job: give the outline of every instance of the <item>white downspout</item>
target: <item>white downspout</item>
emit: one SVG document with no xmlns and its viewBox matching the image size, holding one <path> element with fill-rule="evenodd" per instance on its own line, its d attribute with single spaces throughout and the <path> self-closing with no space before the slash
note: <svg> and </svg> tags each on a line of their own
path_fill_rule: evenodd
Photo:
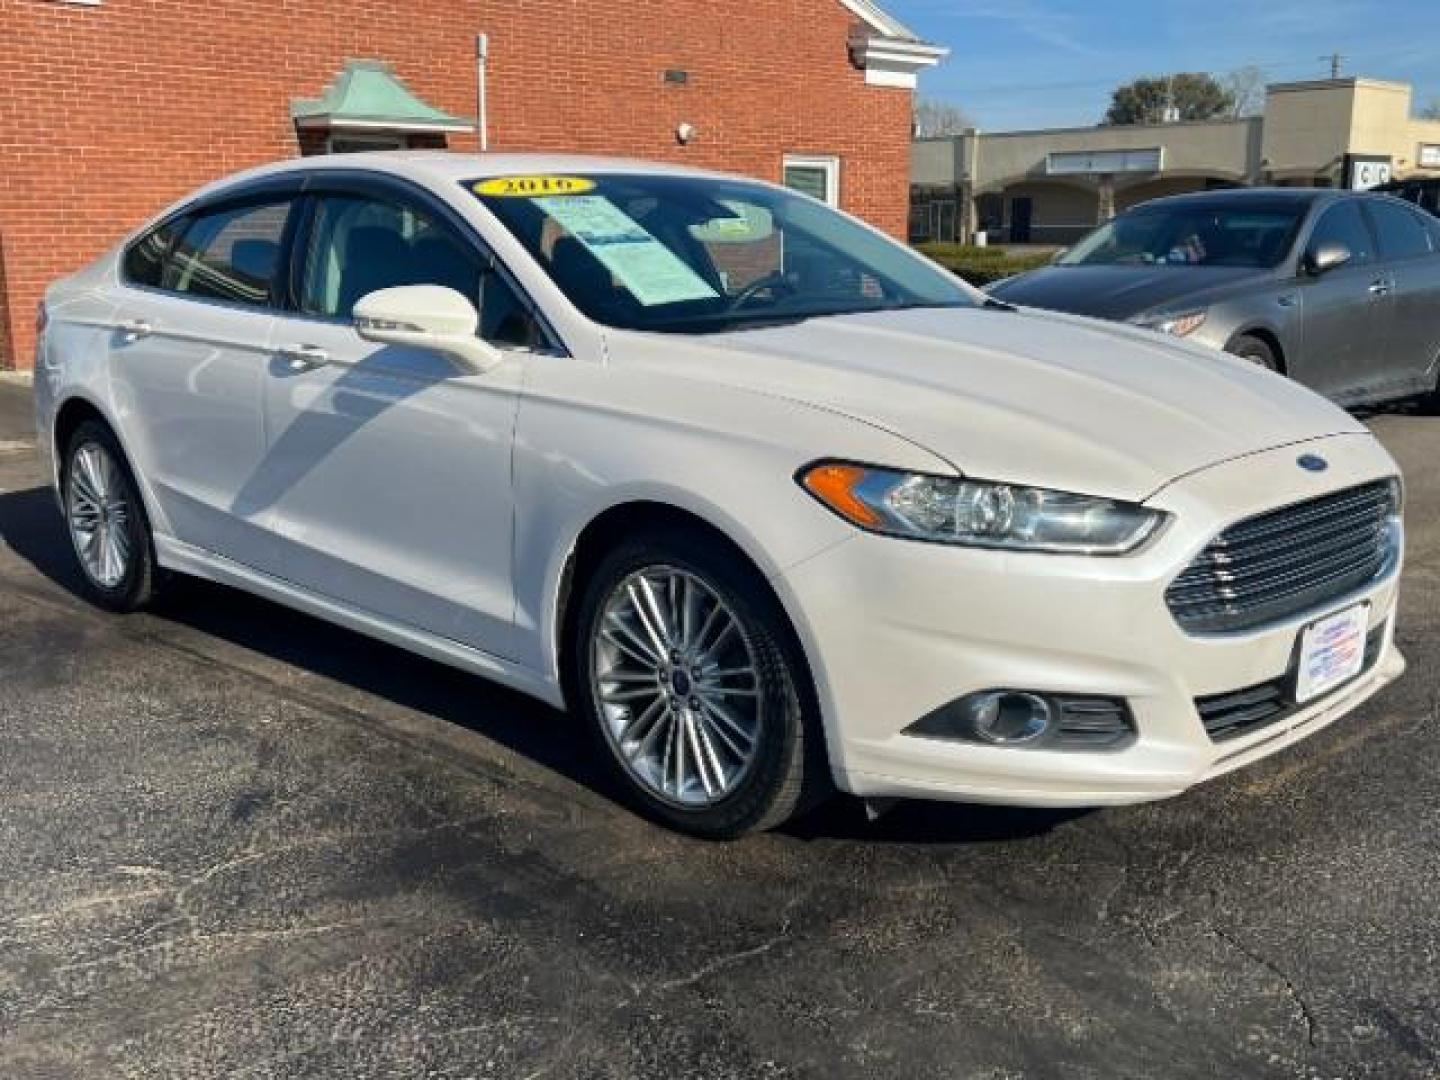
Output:
<svg viewBox="0 0 1440 1080">
<path fill-rule="evenodd" d="M 477 86 L 477 120 L 479 147 L 482 153 L 488 150 L 487 83 L 488 49 L 488 34 L 482 33 L 476 36 Z"/>
</svg>

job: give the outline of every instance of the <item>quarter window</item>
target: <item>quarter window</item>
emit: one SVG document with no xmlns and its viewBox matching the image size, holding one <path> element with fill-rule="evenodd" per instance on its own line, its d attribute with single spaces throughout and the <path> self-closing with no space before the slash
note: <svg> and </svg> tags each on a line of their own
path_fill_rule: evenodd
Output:
<svg viewBox="0 0 1440 1080">
<path fill-rule="evenodd" d="M 1406 259 L 1428 254 L 1432 251 L 1425 226 L 1418 214 L 1404 206 L 1377 199 L 1369 204 L 1369 210 L 1376 225 L 1382 257 L 1388 260 Z"/>
<path fill-rule="evenodd" d="M 489 258 L 426 214 L 408 205 L 360 197 L 330 196 L 318 200 L 304 259 L 299 303 L 304 312 L 330 318 L 350 319 L 356 303 L 371 292 L 396 286 L 427 284 L 451 288 L 465 296 L 480 311 L 480 336 L 497 344 L 531 348 L 541 341 L 537 324 Z"/>
<path fill-rule="evenodd" d="M 166 263 L 161 286 L 177 293 L 261 307 L 271 305 L 285 226 L 291 203 L 287 201 L 234 207 L 207 213 L 192 219 Z"/>
<path fill-rule="evenodd" d="M 1328 244 L 1339 243 L 1351 252 L 1350 265 L 1355 266 L 1371 262 L 1374 258 L 1374 241 L 1359 206 L 1358 201 L 1346 200 L 1326 210 L 1314 229 L 1308 251 L 1314 253 Z"/>
</svg>

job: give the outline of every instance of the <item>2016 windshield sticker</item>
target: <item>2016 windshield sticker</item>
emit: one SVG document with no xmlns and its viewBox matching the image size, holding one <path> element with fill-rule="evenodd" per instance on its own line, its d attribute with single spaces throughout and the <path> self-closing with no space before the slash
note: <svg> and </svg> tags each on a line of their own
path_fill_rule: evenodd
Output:
<svg viewBox="0 0 1440 1080">
<path fill-rule="evenodd" d="M 648 307 L 680 302 L 716 298 L 719 294 L 678 256 L 604 196 L 585 195 L 580 197 L 538 198 L 534 203 L 589 250 L 641 304 Z"/>
<path fill-rule="evenodd" d="M 567 176 L 529 175 L 521 176 L 499 177 L 481 181 L 472 186 L 475 193 L 482 196 L 509 198 L 533 198 L 584 194 L 596 188 L 595 181 L 586 178 Z"/>
</svg>

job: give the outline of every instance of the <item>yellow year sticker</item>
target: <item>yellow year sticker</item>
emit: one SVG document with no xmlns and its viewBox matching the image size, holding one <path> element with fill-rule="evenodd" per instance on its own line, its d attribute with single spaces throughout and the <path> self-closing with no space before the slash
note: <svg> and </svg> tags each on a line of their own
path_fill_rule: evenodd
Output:
<svg viewBox="0 0 1440 1080">
<path fill-rule="evenodd" d="M 535 175 L 492 178 L 476 183 L 472 189 L 480 196 L 535 198 L 583 194 L 592 191 L 596 185 L 592 179 L 564 176 Z"/>
</svg>

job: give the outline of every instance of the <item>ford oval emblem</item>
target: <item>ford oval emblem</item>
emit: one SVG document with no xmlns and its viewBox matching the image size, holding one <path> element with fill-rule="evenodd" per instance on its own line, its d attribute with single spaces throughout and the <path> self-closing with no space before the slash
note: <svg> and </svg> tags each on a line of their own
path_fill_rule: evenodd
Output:
<svg viewBox="0 0 1440 1080">
<path fill-rule="evenodd" d="M 1301 456 L 1297 459 L 1297 463 L 1301 468 L 1311 472 L 1317 473 L 1325 471 L 1329 468 L 1329 464 L 1327 460 L 1315 454 L 1306 454 Z"/>
</svg>

